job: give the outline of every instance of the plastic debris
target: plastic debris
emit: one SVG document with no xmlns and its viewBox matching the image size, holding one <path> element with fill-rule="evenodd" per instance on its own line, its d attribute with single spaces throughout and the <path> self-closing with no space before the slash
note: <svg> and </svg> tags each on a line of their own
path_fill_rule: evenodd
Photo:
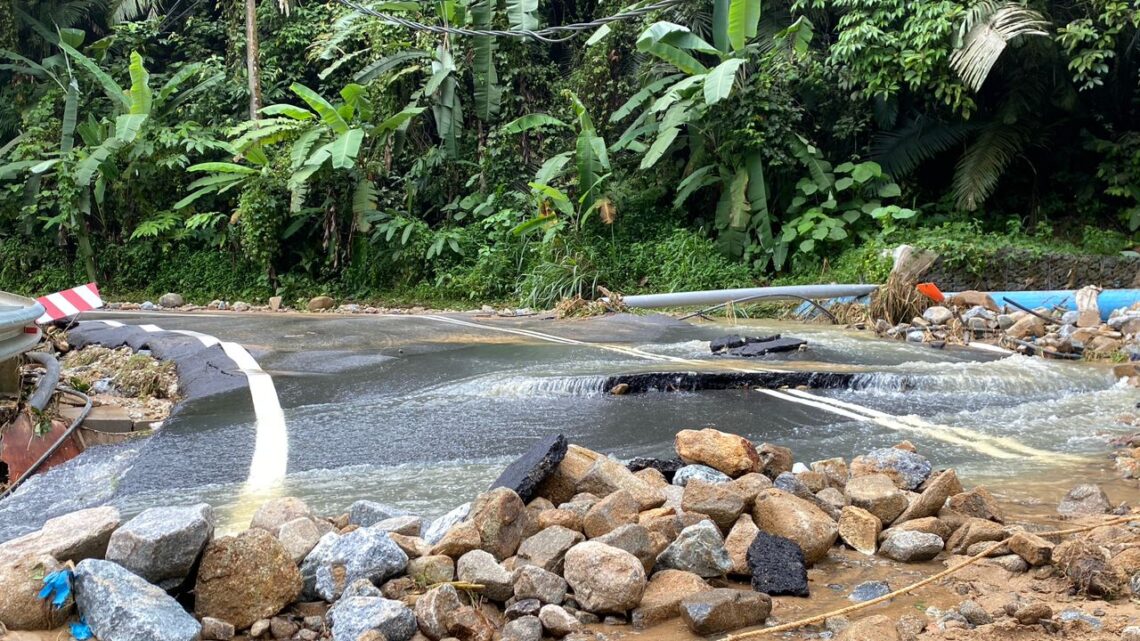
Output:
<svg viewBox="0 0 1140 641">
<path fill-rule="evenodd" d="M 73 638 L 79 641 L 86 641 L 95 637 L 86 621 L 84 616 L 77 622 L 72 622 L 70 625 L 70 632 Z"/>
<path fill-rule="evenodd" d="M 69 570 L 60 570 L 48 574 L 44 579 L 44 585 L 37 596 L 42 600 L 50 599 L 51 606 L 57 609 L 64 607 L 71 595 L 72 590 L 71 585 L 72 572 Z"/>
</svg>

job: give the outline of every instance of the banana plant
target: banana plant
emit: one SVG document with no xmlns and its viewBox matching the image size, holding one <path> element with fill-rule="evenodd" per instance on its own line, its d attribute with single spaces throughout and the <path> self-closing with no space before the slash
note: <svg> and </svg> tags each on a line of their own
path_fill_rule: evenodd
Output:
<svg viewBox="0 0 1140 641">
<path fill-rule="evenodd" d="M 95 256 L 88 234 L 91 216 L 98 214 L 104 203 L 107 186 L 112 178 L 130 172 L 133 163 L 148 161 L 155 145 L 142 144 L 150 130 L 151 121 L 160 118 L 221 80 L 223 73 L 210 74 L 188 90 L 182 91 L 184 83 L 204 74 L 205 65 L 189 64 L 173 75 L 157 92 L 150 87 L 150 76 L 139 53 L 131 52 L 129 68 L 130 86 L 124 88 L 94 60 L 81 52 L 85 33 L 74 29 L 59 29 L 55 44 L 61 52 L 37 64 L 12 52 L 0 52 L 0 56 L 14 62 L 4 68 L 20 73 L 48 79 L 65 90 L 59 150 L 37 161 L 22 161 L 0 167 L 0 179 L 26 175 L 26 193 L 35 196 L 44 180 L 56 185 L 69 184 L 71 197 L 59 203 L 58 211 L 44 218 L 46 228 L 74 234 L 89 279 L 97 279 Z M 110 114 L 89 113 L 82 123 L 78 116 L 84 81 L 92 81 L 109 100 L 112 110 Z"/>
<path fill-rule="evenodd" d="M 340 100 L 336 105 L 305 85 L 295 83 L 289 88 L 308 108 L 290 104 L 275 104 L 260 109 L 263 118 L 238 125 L 232 131 L 229 152 L 245 162 L 209 162 L 190 166 L 187 171 L 206 174 L 189 185 L 190 193 L 174 205 L 175 210 L 185 208 L 203 196 L 240 189 L 250 180 L 267 175 L 274 167 L 270 154 L 275 153 L 288 141 L 289 173 L 287 183 L 290 194 L 290 210 L 295 213 L 302 210 L 312 176 L 326 167 L 334 171 L 354 171 L 357 179 L 352 209 L 359 222 L 375 208 L 376 191 L 367 172 L 359 171 L 358 164 L 364 144 L 382 147 L 394 143 L 414 118 L 426 109 L 410 106 L 378 122 L 365 88 L 358 84 L 348 84 L 340 92 Z"/>
<path fill-rule="evenodd" d="M 761 49 L 758 39 L 761 10 L 760 0 L 713 0 L 713 40 L 711 44 L 685 26 L 663 21 L 652 24 L 640 34 L 636 42 L 638 50 L 666 64 L 667 72 L 646 85 L 610 116 L 615 124 L 637 116 L 612 147 L 613 152 L 630 151 L 640 155 L 640 169 L 651 170 L 679 145 L 688 145 L 689 168 L 675 190 L 674 207 L 681 208 L 695 194 L 706 189 L 718 190 L 715 224 L 721 249 L 733 256 L 744 256 L 754 233 L 762 248 L 760 255 L 770 256 L 777 245 L 772 223 L 764 164 L 760 150 L 753 150 L 740 157 L 722 157 L 716 153 L 716 141 L 708 139 L 702 124 L 714 106 L 730 99 L 759 60 Z M 802 18 L 776 36 L 797 52 L 806 51 L 811 37 L 811 24 Z"/>
<path fill-rule="evenodd" d="M 588 111 L 577 95 L 565 90 L 562 95 L 569 100 L 575 117 L 576 136 L 574 150 L 561 153 L 546 160 L 528 185 L 531 189 L 530 195 L 537 204 L 537 216 L 515 228 L 516 233 L 524 233 L 542 227 L 547 230 L 546 239 L 550 239 L 570 221 L 574 221 L 580 229 L 594 213 L 599 213 L 604 222 L 612 224 L 616 210 L 611 199 L 602 193 L 611 169 L 606 141 L 599 135 Z M 540 127 L 573 128 L 570 124 L 546 114 L 536 113 L 521 117 L 502 127 L 501 132 L 507 135 L 520 134 Z M 573 200 L 566 189 L 554 186 L 564 178 L 571 157 L 575 160 L 574 167 L 577 178 Z"/>
</svg>

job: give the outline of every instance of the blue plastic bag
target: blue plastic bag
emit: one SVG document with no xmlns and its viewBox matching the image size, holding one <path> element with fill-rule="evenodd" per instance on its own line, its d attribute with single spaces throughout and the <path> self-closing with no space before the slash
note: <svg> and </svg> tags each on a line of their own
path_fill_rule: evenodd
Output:
<svg viewBox="0 0 1140 641">
<path fill-rule="evenodd" d="M 72 622 L 70 625 L 70 630 L 72 637 L 78 641 L 86 641 L 93 638 L 94 636 L 89 626 L 85 621 L 85 617 L 81 617 L 78 622 Z"/>
<path fill-rule="evenodd" d="M 41 600 L 49 599 L 53 607 L 57 609 L 62 608 L 67 602 L 72 592 L 71 583 L 72 574 L 70 570 L 60 570 L 48 574 L 44 579 L 44 585 L 38 595 Z"/>
</svg>

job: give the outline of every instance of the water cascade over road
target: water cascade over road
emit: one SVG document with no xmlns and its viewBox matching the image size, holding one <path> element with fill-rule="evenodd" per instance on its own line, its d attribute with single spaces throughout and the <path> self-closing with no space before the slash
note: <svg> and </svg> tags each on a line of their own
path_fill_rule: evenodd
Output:
<svg viewBox="0 0 1140 641">
<path fill-rule="evenodd" d="M 539 436 L 561 431 L 571 441 L 621 457 L 671 455 L 673 435 L 680 429 L 709 426 L 790 447 L 803 463 L 834 456 L 849 457 L 908 438 L 939 467 L 955 467 L 965 477 L 1020 478 L 1105 466 L 1106 435 L 1122 429 L 1113 419 L 1135 404 L 1135 390 L 1117 386 L 1109 370 L 1095 366 L 883 341 L 834 328 L 773 323 L 687 324 L 660 317 L 620 317 L 563 322 L 442 316 L 166 315 L 114 315 L 115 321 L 208 335 L 245 348 L 269 377 L 280 401 L 283 430 L 267 436 L 264 418 L 253 411 L 248 390 L 187 405 L 155 438 L 91 450 L 77 460 L 37 478 L 0 505 L 0 541 L 39 526 L 47 517 L 91 504 L 112 502 L 129 514 L 153 505 L 207 501 L 237 519 L 264 496 L 249 492 L 250 471 L 266 464 L 289 472 L 266 490 L 303 497 L 317 510 L 332 512 L 365 497 L 431 516 L 443 512 L 485 488 L 505 465 Z M 830 372 L 851 375 L 851 384 L 835 389 L 735 389 L 611 396 L 605 382 L 618 374 L 674 372 Z M 710 356 L 707 339 L 730 332 L 791 334 L 809 340 L 809 349 L 758 362 Z M 280 460 L 253 458 L 268 446 Z"/>
</svg>

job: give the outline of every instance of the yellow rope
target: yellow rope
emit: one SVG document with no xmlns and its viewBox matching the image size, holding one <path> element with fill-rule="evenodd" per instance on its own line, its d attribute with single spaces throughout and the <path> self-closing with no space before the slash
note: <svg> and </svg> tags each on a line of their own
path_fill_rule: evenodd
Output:
<svg viewBox="0 0 1140 641">
<path fill-rule="evenodd" d="M 727 636 L 724 641 L 745 641 L 795 629 L 811 624 L 820 622 L 834 616 L 841 616 L 873 606 L 927 585 L 952 574 L 987 557 L 990 553 L 1007 544 L 1012 536 L 996 543 L 983 551 L 956 565 L 932 576 L 890 593 L 861 603 L 811 617 L 759 630 Z M 1137 519 L 1137 515 L 1129 515 L 1098 524 L 1065 530 L 1035 533 L 1038 537 L 1061 536 L 1089 531 L 1097 528 L 1120 524 Z"/>
</svg>

